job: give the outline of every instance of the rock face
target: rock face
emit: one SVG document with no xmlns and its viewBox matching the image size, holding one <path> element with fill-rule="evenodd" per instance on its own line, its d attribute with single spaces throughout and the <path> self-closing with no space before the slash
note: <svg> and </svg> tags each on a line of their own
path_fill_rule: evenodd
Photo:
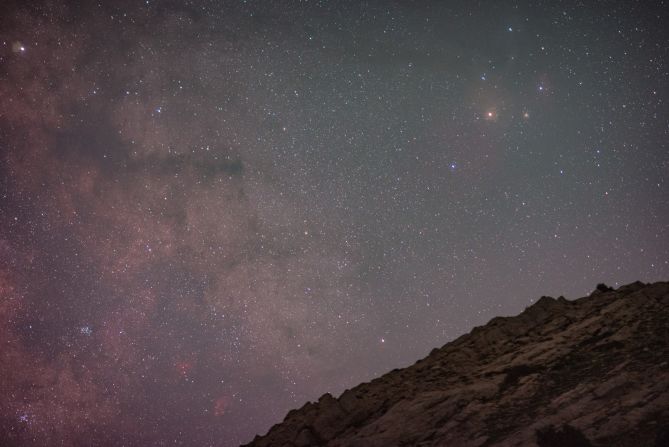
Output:
<svg viewBox="0 0 669 447">
<path fill-rule="evenodd" d="M 264 437 L 257 436 L 248 446 L 296 447 L 307 446 L 351 447 L 396 446 L 669 446 L 669 282 L 647 284 L 636 282 L 614 290 L 600 284 L 590 296 L 573 301 L 544 297 L 516 317 L 499 317 L 444 346 L 408 368 L 392 371 L 379 378 L 346 391 L 337 399 L 326 393 L 317 403 L 307 403 L 300 409 L 290 411 L 283 422 L 274 426 Z"/>
</svg>

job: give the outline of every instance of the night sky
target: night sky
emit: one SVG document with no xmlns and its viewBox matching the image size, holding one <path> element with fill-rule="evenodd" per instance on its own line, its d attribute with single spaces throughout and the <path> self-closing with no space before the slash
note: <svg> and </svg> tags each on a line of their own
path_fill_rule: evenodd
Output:
<svg viewBox="0 0 669 447">
<path fill-rule="evenodd" d="M 637 280 L 648 282 L 669 278 L 669 7 L 661 2 L 530 2 L 160 1 L 43 2 L 3 0 L 0 9 L 0 438 L 1 445 L 146 445 L 233 446 L 264 432 L 293 408 L 408 364 L 495 316 L 516 314 L 542 295 L 580 297 L 602 282 L 614 286 Z"/>
</svg>

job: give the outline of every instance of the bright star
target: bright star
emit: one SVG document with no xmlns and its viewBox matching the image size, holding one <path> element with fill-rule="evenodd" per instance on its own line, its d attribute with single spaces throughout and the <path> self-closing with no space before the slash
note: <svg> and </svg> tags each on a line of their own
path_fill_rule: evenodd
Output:
<svg viewBox="0 0 669 447">
<path fill-rule="evenodd" d="M 21 42 L 17 41 L 13 42 L 11 47 L 13 52 L 16 53 L 22 53 L 26 51 L 26 47 Z"/>
</svg>

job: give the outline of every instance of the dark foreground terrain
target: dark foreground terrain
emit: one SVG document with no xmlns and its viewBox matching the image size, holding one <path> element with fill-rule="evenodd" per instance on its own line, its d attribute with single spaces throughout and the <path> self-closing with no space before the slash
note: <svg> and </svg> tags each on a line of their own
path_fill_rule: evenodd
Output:
<svg viewBox="0 0 669 447">
<path fill-rule="evenodd" d="M 612 290 L 602 284 L 589 296 L 572 301 L 544 297 L 516 317 L 499 317 L 448 344 L 407 368 L 392 371 L 379 378 L 346 391 L 337 400 L 329 394 L 288 413 L 283 422 L 272 427 L 267 435 L 255 438 L 248 446 L 522 446 L 669 446 L 669 282 L 645 284 L 638 282 Z"/>
</svg>

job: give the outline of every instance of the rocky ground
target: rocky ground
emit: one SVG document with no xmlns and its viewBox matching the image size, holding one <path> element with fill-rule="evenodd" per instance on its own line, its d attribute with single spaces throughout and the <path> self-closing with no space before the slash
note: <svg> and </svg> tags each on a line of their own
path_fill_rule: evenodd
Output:
<svg viewBox="0 0 669 447">
<path fill-rule="evenodd" d="M 516 317 L 499 317 L 448 344 L 407 368 L 394 370 L 379 378 L 346 391 L 337 400 L 329 394 L 288 413 L 283 422 L 274 426 L 265 436 L 258 436 L 248 445 L 256 447 L 343 446 L 541 446 L 669 446 L 669 282 L 645 284 L 638 282 L 614 290 L 601 285 L 589 296 L 574 301 L 544 297 Z"/>
</svg>

